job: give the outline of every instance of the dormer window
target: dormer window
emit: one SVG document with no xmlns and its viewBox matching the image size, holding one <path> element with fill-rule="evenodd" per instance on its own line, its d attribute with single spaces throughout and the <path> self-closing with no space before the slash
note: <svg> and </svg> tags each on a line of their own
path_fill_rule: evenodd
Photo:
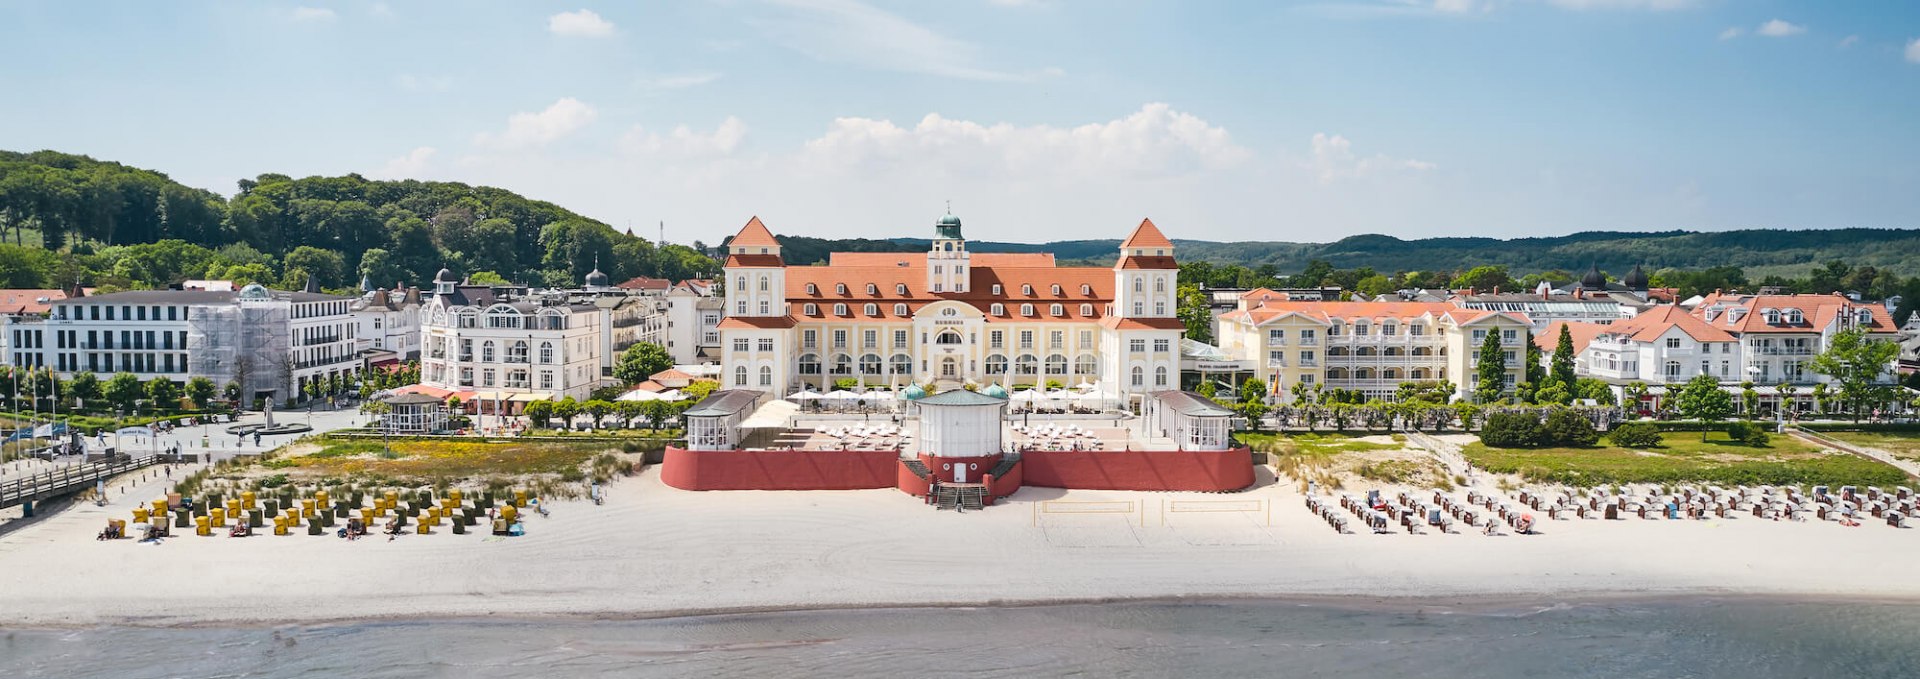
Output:
<svg viewBox="0 0 1920 679">
<path fill-rule="evenodd" d="M 997 296 L 1003 294 L 1003 288 L 1001 284 L 995 284 L 991 286 L 991 294 L 992 294 Z"/>
<path fill-rule="evenodd" d="M 836 294 L 843 296 L 848 295 L 848 288 L 844 283 L 836 284 Z"/>
<path fill-rule="evenodd" d="M 1058 284 L 1051 285 L 1051 291 L 1052 295 L 1057 297 L 1063 295 L 1063 290 L 1062 286 Z"/>
<path fill-rule="evenodd" d="M 1873 317 L 1871 311 L 1866 309 L 1857 310 L 1856 319 L 1857 317 L 1857 323 L 1863 325 L 1871 325 L 1873 322 Z"/>
<path fill-rule="evenodd" d="M 1030 297 L 1034 295 L 1034 291 L 1033 287 L 1029 284 L 1022 284 L 1022 295 Z"/>
<path fill-rule="evenodd" d="M 1034 308 L 1032 304 L 1021 304 L 1021 316 L 1030 317 L 1034 316 Z"/>
<path fill-rule="evenodd" d="M 872 296 L 876 296 L 879 294 L 877 285 L 870 282 L 867 286 L 867 295 Z"/>
<path fill-rule="evenodd" d="M 1781 315 L 1779 311 L 1774 309 L 1764 309 L 1762 312 L 1766 323 L 1769 325 L 1778 325 L 1781 321 Z"/>
<path fill-rule="evenodd" d="M 1093 292 L 1091 286 L 1083 284 L 1081 287 L 1081 294 L 1084 296 L 1092 296 Z"/>
<path fill-rule="evenodd" d="M 910 315 L 908 304 L 900 303 L 894 305 L 894 314 L 897 316 L 904 317 Z"/>
<path fill-rule="evenodd" d="M 803 314 L 810 316 L 818 315 L 818 308 L 816 304 L 812 303 L 806 303 L 803 307 Z"/>
<path fill-rule="evenodd" d="M 1787 312 L 1787 322 L 1790 324 L 1799 324 L 1803 322 L 1804 318 L 1801 310 L 1797 309 L 1792 309 Z"/>
<path fill-rule="evenodd" d="M 819 294 L 817 285 L 812 283 L 808 283 L 805 287 L 806 293 L 809 295 L 817 295 Z"/>
<path fill-rule="evenodd" d="M 1004 305 L 1000 303 L 994 303 L 990 305 L 990 314 L 997 316 L 1004 316 L 1005 312 Z"/>
<path fill-rule="evenodd" d="M 838 303 L 834 305 L 834 314 L 837 316 L 849 316 L 847 304 L 842 303 Z"/>
<path fill-rule="evenodd" d="M 1094 314 L 1093 305 L 1084 303 L 1080 305 L 1080 312 L 1081 316 L 1091 318 Z"/>
<path fill-rule="evenodd" d="M 1065 313 L 1063 305 L 1059 304 L 1050 304 L 1049 314 L 1056 317 L 1064 316 Z"/>
<path fill-rule="evenodd" d="M 864 314 L 870 317 L 875 317 L 879 315 L 879 308 L 877 304 L 867 303 L 869 304 L 864 305 Z"/>
<path fill-rule="evenodd" d="M 903 283 L 900 284 L 896 284 L 896 293 L 901 296 L 905 296 L 909 295 L 907 285 Z"/>
</svg>

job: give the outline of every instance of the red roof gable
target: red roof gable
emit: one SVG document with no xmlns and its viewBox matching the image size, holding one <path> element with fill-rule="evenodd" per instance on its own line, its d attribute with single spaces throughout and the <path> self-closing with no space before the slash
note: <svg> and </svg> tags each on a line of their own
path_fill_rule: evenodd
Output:
<svg viewBox="0 0 1920 679">
<path fill-rule="evenodd" d="M 779 243 L 758 217 L 754 216 L 749 221 L 735 236 L 729 243 L 729 246 L 759 246 L 778 247 Z"/>
<path fill-rule="evenodd" d="M 1120 248 L 1171 248 L 1175 245 L 1148 219 L 1143 219 L 1139 226 L 1121 243 Z"/>
</svg>

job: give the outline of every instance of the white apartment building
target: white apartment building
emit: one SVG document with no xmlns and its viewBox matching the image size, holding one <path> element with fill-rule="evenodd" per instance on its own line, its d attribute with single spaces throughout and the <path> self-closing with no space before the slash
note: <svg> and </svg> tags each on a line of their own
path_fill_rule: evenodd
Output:
<svg viewBox="0 0 1920 679">
<path fill-rule="evenodd" d="M 520 403 L 571 396 L 584 401 L 595 387 L 608 382 L 602 378 L 602 310 L 591 303 L 570 302 L 564 294 L 504 296 L 490 286 L 462 285 L 450 270 L 442 269 L 435 277 L 433 293 L 421 309 L 422 344 L 421 385 L 435 396 L 457 395 L 467 402 Z"/>
<path fill-rule="evenodd" d="M 697 364 L 717 361 L 720 356 L 720 337 L 718 326 L 725 314 L 724 301 L 714 296 L 712 282 L 699 280 L 686 280 L 675 285 L 664 295 L 668 304 L 665 345 L 676 364 Z"/>
<path fill-rule="evenodd" d="M 45 318 L 10 317 L 2 321 L 11 340 L 5 360 L 12 365 L 51 368 L 65 377 L 84 370 L 105 377 L 127 371 L 144 380 L 160 377 L 182 382 L 195 377 L 206 377 L 221 385 L 238 381 L 244 402 L 264 398 L 277 402 L 306 400 L 306 385 L 314 380 L 351 379 L 360 371 L 355 349 L 357 328 L 349 313 L 350 298 L 317 293 L 272 291 L 256 284 L 233 291 L 169 290 L 131 291 L 56 301 Z"/>
<path fill-rule="evenodd" d="M 379 289 L 368 291 L 350 304 L 350 313 L 357 327 L 356 349 L 360 352 L 377 351 L 391 352 L 399 361 L 419 359 L 421 334 L 420 315 L 422 304 L 420 291 L 417 287 L 396 288 L 391 290 Z"/>
</svg>

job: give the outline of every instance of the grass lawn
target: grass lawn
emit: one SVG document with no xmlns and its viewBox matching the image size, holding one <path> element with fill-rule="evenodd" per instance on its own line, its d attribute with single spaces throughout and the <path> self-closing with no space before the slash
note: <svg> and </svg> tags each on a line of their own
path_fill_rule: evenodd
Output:
<svg viewBox="0 0 1920 679">
<path fill-rule="evenodd" d="M 326 476 L 358 476 L 400 478 L 472 478 L 484 476 L 535 474 L 559 474 L 578 469 L 596 454 L 607 451 L 610 446 L 606 442 L 588 443 L 507 443 L 405 440 L 392 442 L 390 454 L 380 441 L 322 440 L 320 450 L 268 460 L 264 465 L 278 470 L 298 470 Z"/>
<path fill-rule="evenodd" d="M 1668 483 L 1706 482 L 1730 485 L 1902 485 L 1906 476 L 1891 466 L 1849 454 L 1821 449 L 1777 434 L 1767 447 L 1751 447 L 1729 440 L 1724 433 L 1713 432 L 1704 443 L 1696 432 L 1673 432 L 1665 435 L 1663 446 L 1643 451 L 1610 447 L 1576 448 L 1498 449 L 1476 442 L 1463 448 L 1464 455 L 1477 466 L 1496 473 L 1515 473 L 1531 481 L 1586 486 L 1622 483 Z"/>
<path fill-rule="evenodd" d="M 1301 455 L 1324 457 L 1350 452 L 1361 452 L 1400 449 L 1405 436 L 1398 434 L 1391 435 L 1395 443 L 1387 444 L 1357 440 L 1362 437 L 1386 434 L 1348 433 L 1257 433 L 1243 432 L 1236 435 L 1241 442 L 1258 451 L 1282 455 Z"/>
<path fill-rule="evenodd" d="M 1920 433 L 1823 431 L 1818 433 L 1845 442 L 1882 450 L 1898 458 L 1908 460 L 1920 460 Z"/>
</svg>

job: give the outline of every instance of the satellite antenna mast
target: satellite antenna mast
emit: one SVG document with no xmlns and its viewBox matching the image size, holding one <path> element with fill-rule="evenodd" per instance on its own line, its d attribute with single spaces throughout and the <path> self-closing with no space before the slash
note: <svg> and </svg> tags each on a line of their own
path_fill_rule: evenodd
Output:
<svg viewBox="0 0 1920 679">
<path fill-rule="evenodd" d="M 656 245 L 659 247 L 663 247 L 666 243 L 664 235 L 664 220 L 659 221 L 659 239 Z"/>
</svg>

